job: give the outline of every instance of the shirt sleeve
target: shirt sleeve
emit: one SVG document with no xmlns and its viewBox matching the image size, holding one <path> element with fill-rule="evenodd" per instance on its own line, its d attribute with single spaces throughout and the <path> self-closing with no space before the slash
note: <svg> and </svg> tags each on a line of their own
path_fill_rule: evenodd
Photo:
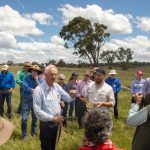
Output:
<svg viewBox="0 0 150 150">
<path fill-rule="evenodd" d="M 145 107 L 139 111 L 139 106 L 137 104 L 133 103 L 131 105 L 131 110 L 130 108 L 127 120 L 127 123 L 130 125 L 134 126 L 138 126 L 146 122 L 147 120 L 148 112 L 147 107 Z"/>
<path fill-rule="evenodd" d="M 23 81 L 23 90 L 28 92 L 32 92 L 32 89 L 29 85 L 29 80 L 28 82 L 29 76 L 26 76 Z"/>
<path fill-rule="evenodd" d="M 119 79 L 117 79 L 117 85 L 116 92 L 118 93 L 121 89 L 121 83 Z"/>
<path fill-rule="evenodd" d="M 11 80 L 12 88 L 15 88 L 16 84 L 15 83 L 14 75 L 12 73 Z"/>
<path fill-rule="evenodd" d="M 134 91 L 134 81 L 132 81 L 131 86 L 131 93 L 134 94 L 135 94 Z"/>
<path fill-rule="evenodd" d="M 23 81 L 21 79 L 20 74 L 21 76 L 20 71 L 18 71 L 16 77 L 16 83 L 21 86 Z"/>
<path fill-rule="evenodd" d="M 51 115 L 47 113 L 41 109 L 42 107 L 42 99 L 43 101 L 42 90 L 41 92 L 40 87 L 37 87 L 34 92 L 33 95 L 33 107 L 36 117 L 42 121 L 46 122 L 51 121 L 52 121 L 53 115 Z"/>
<path fill-rule="evenodd" d="M 61 99 L 62 99 L 67 102 L 71 102 L 76 99 L 74 98 L 76 97 L 72 98 L 64 89 L 63 91 L 62 87 L 58 86 L 59 91 L 61 94 Z"/>
<path fill-rule="evenodd" d="M 147 91 L 148 81 L 146 79 L 143 86 L 142 93 L 144 95 L 146 95 Z"/>
</svg>

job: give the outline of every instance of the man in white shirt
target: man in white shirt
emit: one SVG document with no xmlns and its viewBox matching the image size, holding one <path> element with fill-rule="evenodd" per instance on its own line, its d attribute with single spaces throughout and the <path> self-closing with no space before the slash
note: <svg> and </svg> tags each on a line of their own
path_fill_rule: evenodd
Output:
<svg viewBox="0 0 150 150">
<path fill-rule="evenodd" d="M 87 91 L 87 99 L 89 102 L 94 104 L 94 106 L 99 107 L 100 107 L 100 109 L 104 110 L 108 110 L 110 106 L 111 107 L 114 106 L 115 102 L 114 93 L 112 87 L 106 83 L 105 82 L 105 70 L 101 69 L 97 69 L 95 75 L 95 82 L 89 86 L 88 90 Z"/>
<path fill-rule="evenodd" d="M 35 89 L 33 96 L 33 105 L 34 111 L 37 117 L 40 121 L 40 133 L 41 149 L 44 150 L 54 150 L 56 145 L 56 141 L 58 133 L 58 125 L 62 122 L 64 121 L 64 117 L 61 114 L 60 100 L 62 99 L 68 102 L 70 102 L 75 98 L 71 98 L 76 96 L 76 91 L 74 90 L 70 90 L 70 95 L 62 89 L 62 87 L 56 83 L 55 82 L 57 75 L 57 67 L 53 65 L 48 65 L 50 66 L 47 66 L 44 73 L 45 75 L 45 81 Z"/>
</svg>

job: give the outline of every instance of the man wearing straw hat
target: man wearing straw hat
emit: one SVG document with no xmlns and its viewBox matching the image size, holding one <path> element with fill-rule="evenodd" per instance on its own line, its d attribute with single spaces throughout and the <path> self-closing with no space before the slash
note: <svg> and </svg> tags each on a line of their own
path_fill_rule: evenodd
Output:
<svg viewBox="0 0 150 150">
<path fill-rule="evenodd" d="M 117 120 L 118 118 L 118 94 L 121 89 L 121 83 L 119 79 L 117 77 L 116 79 L 117 72 L 116 74 L 116 70 L 110 70 L 110 73 L 108 73 L 110 77 L 108 77 L 105 81 L 106 83 L 110 85 L 113 89 L 115 98 L 114 112 L 114 116 Z"/>
<path fill-rule="evenodd" d="M 17 72 L 16 78 L 16 82 L 20 87 L 20 104 L 19 104 L 17 113 L 20 114 L 21 114 L 22 104 L 23 89 L 22 84 L 25 76 L 29 73 L 28 70 L 31 66 L 32 66 L 30 62 L 24 62 L 23 67 L 22 69 Z"/>
<path fill-rule="evenodd" d="M 11 136 L 14 129 L 14 125 L 10 122 L 0 116 L 0 145 L 4 144 L 5 142 L 9 140 L 10 136 Z"/>
<path fill-rule="evenodd" d="M 13 74 L 9 72 L 9 66 L 7 65 L 3 65 L 2 68 L 2 72 L 0 74 L 0 115 L 3 116 L 4 110 L 4 102 L 6 97 L 7 107 L 7 114 L 9 119 L 11 119 L 13 114 L 12 113 L 12 105 L 11 101 L 12 95 L 12 91 L 15 87 L 15 82 Z"/>
<path fill-rule="evenodd" d="M 35 136 L 36 134 L 36 125 L 37 119 L 34 113 L 33 108 L 33 93 L 37 85 L 38 85 L 42 82 L 38 77 L 38 75 L 42 73 L 42 72 L 38 65 L 35 65 L 31 67 L 27 70 L 32 74 L 30 74 L 26 76 L 25 77 L 23 83 L 23 92 L 22 109 L 22 123 L 21 127 L 22 131 L 22 135 L 23 139 L 26 139 L 27 137 L 27 124 L 30 111 L 31 111 L 32 115 L 32 119 L 31 132 L 32 136 Z"/>
<path fill-rule="evenodd" d="M 53 65 L 50 65 L 46 67 L 45 72 L 45 81 L 36 88 L 34 93 L 33 96 L 33 105 L 34 111 L 37 117 L 40 121 L 40 133 L 41 149 L 44 150 L 56 150 L 56 146 L 58 142 L 59 129 L 60 125 L 64 120 L 64 118 L 61 114 L 61 110 L 60 101 L 62 99 L 66 101 L 70 102 L 75 98 L 71 98 L 76 96 L 76 90 L 70 90 L 69 94 L 63 90 L 61 86 L 56 83 L 55 82 L 55 81 L 57 77 L 57 71 L 58 73 L 57 67 Z"/>
</svg>

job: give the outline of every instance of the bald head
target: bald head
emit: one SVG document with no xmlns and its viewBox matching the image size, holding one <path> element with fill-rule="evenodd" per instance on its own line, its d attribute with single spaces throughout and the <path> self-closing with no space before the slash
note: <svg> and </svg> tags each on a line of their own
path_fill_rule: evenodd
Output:
<svg viewBox="0 0 150 150">
<path fill-rule="evenodd" d="M 44 71 L 45 75 L 47 84 L 51 86 L 55 81 L 57 76 L 58 71 L 56 66 L 54 65 L 48 65 L 45 69 L 45 73 Z"/>
</svg>

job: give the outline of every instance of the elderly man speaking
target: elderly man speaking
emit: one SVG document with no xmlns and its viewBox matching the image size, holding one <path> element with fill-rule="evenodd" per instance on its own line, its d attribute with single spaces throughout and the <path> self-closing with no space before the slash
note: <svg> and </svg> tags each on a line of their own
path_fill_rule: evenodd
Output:
<svg viewBox="0 0 150 150">
<path fill-rule="evenodd" d="M 50 65 L 46 67 L 45 72 L 45 81 L 36 88 L 33 95 L 33 105 L 35 113 L 37 117 L 40 121 L 40 133 L 41 149 L 44 150 L 55 150 L 55 146 L 57 137 L 58 125 L 62 122 L 64 121 L 64 117 L 61 114 L 60 100 L 62 99 L 67 101 L 70 102 L 72 101 L 72 97 L 76 96 L 76 91 L 74 90 L 69 91 L 70 95 L 66 92 L 56 83 L 55 84 L 55 80 L 57 76 L 57 67 L 53 65 Z"/>
</svg>

